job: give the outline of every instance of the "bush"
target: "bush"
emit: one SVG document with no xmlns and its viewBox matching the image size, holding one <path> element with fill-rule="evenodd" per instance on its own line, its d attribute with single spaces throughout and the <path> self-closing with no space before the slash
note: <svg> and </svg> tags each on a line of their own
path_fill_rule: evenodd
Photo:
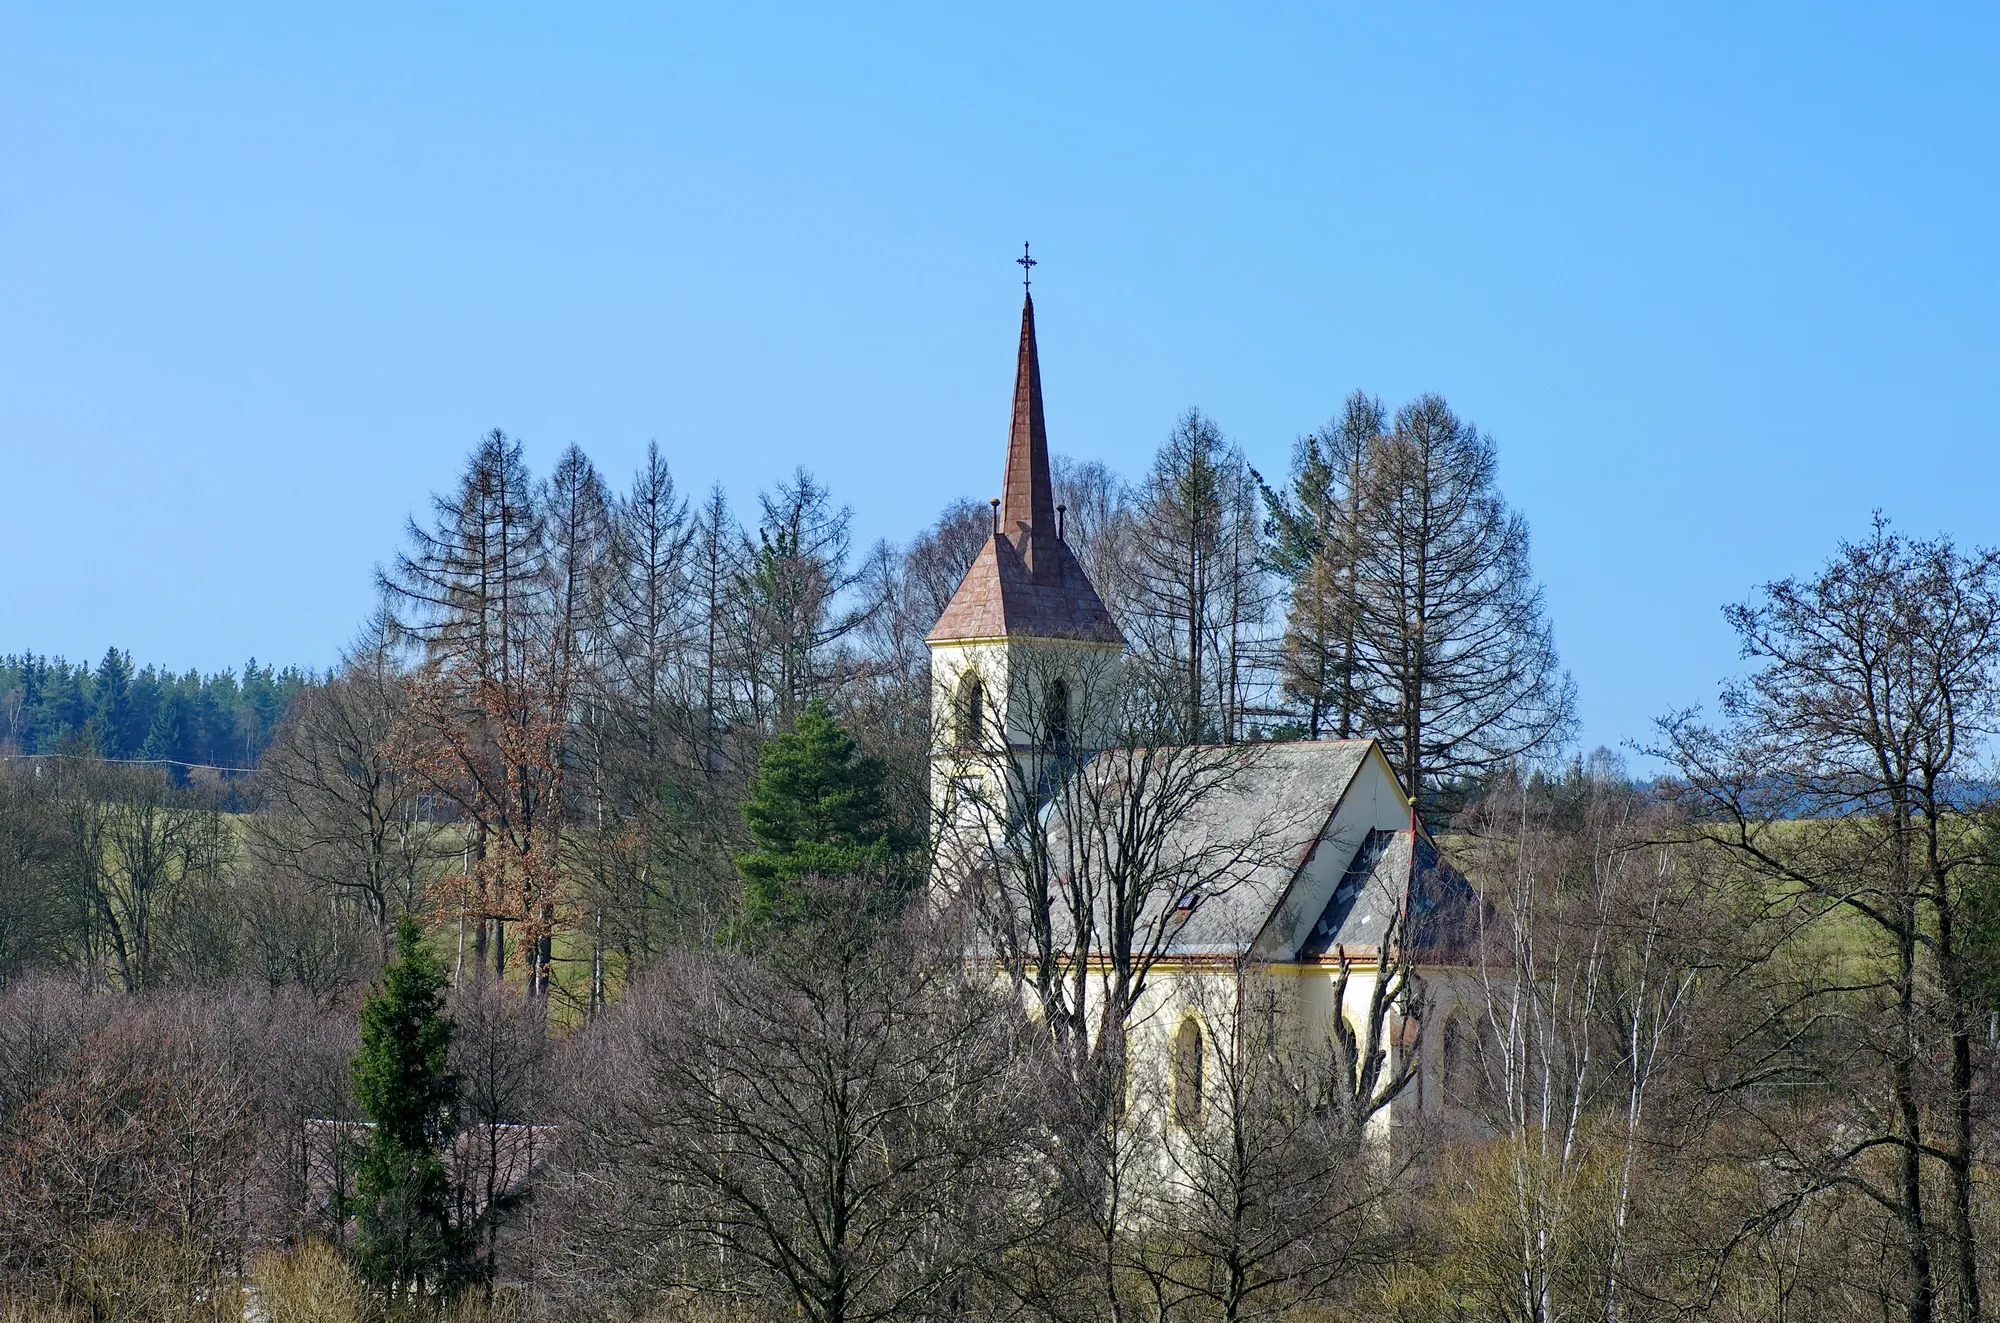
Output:
<svg viewBox="0 0 2000 1323">
<path fill-rule="evenodd" d="M 321 1240 L 308 1239 L 292 1250 L 267 1252 L 251 1259 L 250 1270 L 257 1303 L 270 1323 L 363 1323 L 370 1306 L 370 1293 L 343 1255 Z"/>
</svg>

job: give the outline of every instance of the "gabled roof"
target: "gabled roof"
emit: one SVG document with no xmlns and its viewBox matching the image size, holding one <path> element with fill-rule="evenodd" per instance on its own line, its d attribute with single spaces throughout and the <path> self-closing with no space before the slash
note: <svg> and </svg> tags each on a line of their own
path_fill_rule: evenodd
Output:
<svg viewBox="0 0 2000 1323">
<path fill-rule="evenodd" d="M 1374 740 L 1360 739 L 1257 744 L 1204 752 L 1211 758 L 1232 754 L 1241 761 L 1178 809 L 1158 849 L 1157 883 L 1139 915 L 1138 934 L 1164 934 L 1167 959 L 1232 959 L 1256 952 L 1259 959 L 1312 963 L 1337 952 L 1365 956 L 1378 953 L 1397 915 L 1407 915 L 1393 937 L 1398 945 L 1422 950 L 1427 961 L 1450 960 L 1466 946 L 1475 898 L 1464 878 L 1440 860 L 1434 845 L 1418 827 L 1367 826 L 1369 800 L 1360 799 L 1353 814 L 1341 810 L 1372 758 L 1390 789 L 1396 781 Z M 1135 775 L 1135 764 L 1156 751 L 1114 748 L 1097 754 L 1075 774 L 1112 786 Z M 1052 859 L 1068 857 L 1063 827 L 1054 803 L 1044 807 Z M 1325 896 L 1326 868 L 1339 869 L 1339 880 Z M 1392 804 L 1407 806 L 1398 787 Z"/>
<path fill-rule="evenodd" d="M 1074 774 L 1095 783 L 1092 788 L 1061 796 L 1043 807 L 1051 860 L 1069 860 L 1079 851 L 1119 849 L 1127 831 L 1098 832 L 1095 820 L 1084 821 L 1073 850 L 1062 806 L 1081 804 L 1083 818 L 1110 817 L 1142 836 L 1160 835 L 1142 846 L 1152 858 L 1146 869 L 1156 880 L 1137 921 L 1139 933 L 1165 933 L 1170 953 L 1190 957 L 1237 956 L 1247 951 L 1285 899 L 1295 877 L 1320 848 L 1331 817 L 1369 757 L 1373 740 L 1257 744 L 1197 750 L 1112 749 L 1097 753 Z M 1121 801 L 1122 787 L 1142 778 L 1154 788 L 1155 802 L 1135 808 Z M 1201 785 L 1184 793 L 1166 789 L 1170 785 L 1191 786 Z"/>
<path fill-rule="evenodd" d="M 1024 302 L 1007 460 L 995 528 L 927 638 L 930 643 L 1008 638 L 1055 638 L 1123 646 L 1123 637 L 1074 554 L 1059 537 L 1041 389 L 1032 300 Z"/>
<path fill-rule="evenodd" d="M 1203 851 L 1218 862 L 1228 857 L 1232 866 L 1194 907 L 1172 936 L 1171 950 L 1182 955 L 1238 955 L 1246 951 L 1284 900 L 1293 880 L 1315 853 L 1338 805 L 1366 761 L 1374 741 L 1364 739 L 1243 745 L 1247 763 L 1244 775 L 1222 792 L 1201 797 L 1179 820 L 1163 849 L 1185 856 Z M 1178 898 L 1156 895 L 1149 908 L 1174 904 Z"/>
</svg>

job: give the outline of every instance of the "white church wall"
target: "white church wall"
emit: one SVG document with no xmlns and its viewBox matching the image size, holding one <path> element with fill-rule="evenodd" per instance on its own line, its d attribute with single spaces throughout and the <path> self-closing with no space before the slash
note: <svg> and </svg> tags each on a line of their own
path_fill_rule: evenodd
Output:
<svg viewBox="0 0 2000 1323">
<path fill-rule="evenodd" d="M 985 640 L 931 644 L 932 798 L 945 837 L 936 842 L 941 861 L 948 856 L 963 864 L 995 840 L 995 830 L 1022 808 L 1011 801 L 1035 785 L 1051 709 L 1052 685 L 1060 679 L 1066 696 L 1066 726 L 1078 748 L 1099 747 L 1113 726 L 1120 676 L 1120 649 L 1108 645 L 1055 640 Z M 968 677 L 979 681 L 982 720 L 976 738 L 968 739 L 961 719 Z"/>
</svg>

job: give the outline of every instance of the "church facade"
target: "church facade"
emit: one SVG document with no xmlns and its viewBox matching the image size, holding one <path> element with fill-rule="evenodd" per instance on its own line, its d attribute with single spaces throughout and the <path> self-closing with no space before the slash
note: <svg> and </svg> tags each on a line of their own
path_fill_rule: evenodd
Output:
<svg viewBox="0 0 2000 1323">
<path fill-rule="evenodd" d="M 1187 1122 L 1204 1114 L 1203 1080 L 1216 1078 L 1217 1053 L 1239 1039 L 1246 985 L 1282 989 L 1289 1034 L 1301 1043 L 1347 1037 L 1347 1051 L 1376 1060 L 1378 1087 L 1394 1093 L 1373 1124 L 1406 1110 L 1437 1111 L 1462 1064 L 1442 1060 L 1441 1048 L 1478 1034 L 1465 964 L 1478 904 L 1465 880 L 1446 865 L 1374 740 L 1276 742 L 1197 748 L 1131 743 L 1136 702 L 1123 634 L 1069 544 L 1052 484 L 1032 298 L 1024 301 L 1005 474 L 991 533 L 928 638 L 932 667 L 933 874 L 936 886 L 985 895 L 998 957 L 1062 969 L 1066 998 L 1124 1004 L 1133 1078 L 1153 1081 L 1171 1114 Z"/>
</svg>

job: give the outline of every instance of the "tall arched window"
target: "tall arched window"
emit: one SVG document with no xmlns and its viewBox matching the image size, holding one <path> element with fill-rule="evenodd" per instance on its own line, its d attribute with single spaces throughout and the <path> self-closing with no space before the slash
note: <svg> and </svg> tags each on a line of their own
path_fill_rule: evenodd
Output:
<svg viewBox="0 0 2000 1323">
<path fill-rule="evenodd" d="M 1045 741 L 1049 749 L 1059 754 L 1068 752 L 1070 740 L 1070 690 L 1065 680 L 1058 677 L 1047 686 L 1045 704 Z"/>
<path fill-rule="evenodd" d="M 1460 1015 L 1453 1015 L 1446 1019 L 1442 1034 L 1440 1061 L 1441 1082 L 1444 1099 L 1448 1106 L 1470 1107 L 1476 1099 L 1476 1081 L 1479 1070 L 1476 1028 Z"/>
<path fill-rule="evenodd" d="M 981 744 L 985 720 L 983 684 L 976 672 L 968 672 L 961 680 L 957 690 L 954 739 L 959 748 L 976 748 Z"/>
<path fill-rule="evenodd" d="M 1172 1118 L 1177 1125 L 1192 1126 L 1201 1122 L 1203 1112 L 1204 1064 L 1203 1036 L 1198 1022 L 1191 1016 L 1182 1021 L 1173 1039 L 1170 1062 Z"/>
</svg>

